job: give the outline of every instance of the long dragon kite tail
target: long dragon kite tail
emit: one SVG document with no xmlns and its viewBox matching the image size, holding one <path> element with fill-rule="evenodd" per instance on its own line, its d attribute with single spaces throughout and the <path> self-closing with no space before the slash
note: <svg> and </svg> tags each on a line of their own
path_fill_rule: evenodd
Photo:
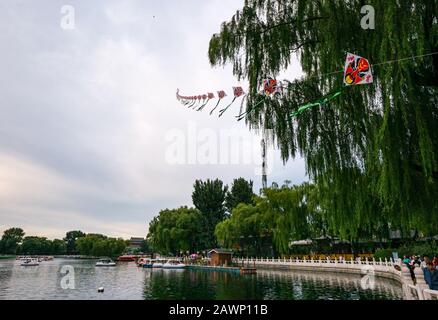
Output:
<svg viewBox="0 0 438 320">
<path fill-rule="evenodd" d="M 223 109 L 219 111 L 219 117 L 221 117 L 228 108 L 234 103 L 237 98 L 236 96 L 229 105 Z"/>
<path fill-rule="evenodd" d="M 249 109 L 249 110 L 242 113 L 235 117 L 239 119 L 237 120 L 240 121 L 246 116 L 250 114 L 254 111 L 264 102 L 264 98 L 261 100 L 255 105 Z"/>
<path fill-rule="evenodd" d="M 204 104 L 199 107 L 196 111 L 202 111 L 206 105 L 207 105 L 210 100 L 209 98 Z"/>
<path fill-rule="evenodd" d="M 199 104 L 199 100 L 195 100 L 195 102 L 192 107 L 192 109 L 196 109 L 197 108 Z"/>
<path fill-rule="evenodd" d="M 221 101 L 221 99 L 219 99 L 219 100 L 214 108 L 210 111 L 210 115 L 212 115 L 212 113 L 216 110 L 219 105 Z"/>
<path fill-rule="evenodd" d="M 195 100 L 191 102 L 190 102 L 188 106 L 189 110 L 190 109 L 196 104 L 196 100 Z"/>
<path fill-rule="evenodd" d="M 239 113 L 240 114 L 242 114 L 244 105 L 244 103 L 246 100 L 248 95 L 246 95 L 248 94 L 244 95 L 240 106 Z"/>
</svg>

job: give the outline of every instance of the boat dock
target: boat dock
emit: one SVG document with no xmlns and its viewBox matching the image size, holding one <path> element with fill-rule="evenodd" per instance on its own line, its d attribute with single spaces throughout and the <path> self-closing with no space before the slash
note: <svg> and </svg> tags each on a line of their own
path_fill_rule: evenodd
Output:
<svg viewBox="0 0 438 320">
<path fill-rule="evenodd" d="M 249 274 L 256 274 L 257 272 L 256 268 L 246 268 L 242 267 L 241 269 L 240 267 L 240 273 L 244 275 Z"/>
<path fill-rule="evenodd" d="M 191 270 L 214 271 L 239 273 L 243 275 L 252 274 L 256 274 L 256 269 L 254 268 L 234 267 L 216 266 L 200 265 L 189 265 L 188 264 L 187 269 Z"/>
</svg>

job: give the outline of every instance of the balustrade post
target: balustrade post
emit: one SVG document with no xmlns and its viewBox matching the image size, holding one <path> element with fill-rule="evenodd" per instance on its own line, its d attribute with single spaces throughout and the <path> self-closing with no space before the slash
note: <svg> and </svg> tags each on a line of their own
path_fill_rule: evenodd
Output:
<svg viewBox="0 0 438 320">
<path fill-rule="evenodd" d="M 415 267 L 414 272 L 416 280 L 416 285 L 418 293 L 419 299 L 422 300 L 429 300 L 429 294 L 425 293 L 424 291 L 425 289 L 429 289 L 429 287 L 425 280 L 424 275 L 424 273 L 421 267 Z"/>
<path fill-rule="evenodd" d="M 411 275 L 408 268 L 404 263 L 401 267 L 401 274 L 403 285 L 403 290 L 405 294 L 407 300 L 413 300 L 411 289 L 409 286 L 409 285 L 413 285 L 413 281 L 412 280 Z"/>
</svg>

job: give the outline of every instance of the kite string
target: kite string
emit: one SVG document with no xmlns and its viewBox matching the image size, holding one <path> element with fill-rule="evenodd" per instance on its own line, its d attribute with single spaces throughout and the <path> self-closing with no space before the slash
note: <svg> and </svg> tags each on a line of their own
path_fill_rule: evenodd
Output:
<svg viewBox="0 0 438 320">
<path fill-rule="evenodd" d="M 420 55 L 409 57 L 399 59 L 391 60 L 375 64 L 372 64 L 371 67 L 375 67 L 393 63 L 410 60 L 414 60 L 417 58 L 421 58 L 436 55 L 438 54 L 438 52 L 435 52 L 431 53 Z M 343 70 L 339 70 L 341 71 L 336 71 L 319 75 L 310 76 L 310 77 L 304 79 L 304 80 L 308 80 L 316 78 L 319 79 L 330 75 L 342 73 L 345 71 Z"/>
</svg>

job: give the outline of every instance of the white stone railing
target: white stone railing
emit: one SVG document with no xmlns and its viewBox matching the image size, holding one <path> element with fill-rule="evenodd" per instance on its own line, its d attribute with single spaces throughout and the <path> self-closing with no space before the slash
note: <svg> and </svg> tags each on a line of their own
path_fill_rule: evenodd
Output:
<svg viewBox="0 0 438 320">
<path fill-rule="evenodd" d="M 424 279 L 423 271 L 419 268 L 414 269 L 416 281 L 414 285 L 409 269 L 403 263 L 402 265 L 400 258 L 397 262 L 392 259 L 379 260 L 373 259 L 357 260 L 349 259 L 351 260 L 339 259 L 334 260 L 328 259 L 310 259 L 262 258 L 237 258 L 232 261 L 238 265 L 270 268 L 316 270 L 337 272 L 358 273 L 364 273 L 368 270 L 372 270 L 375 275 L 389 278 L 397 280 L 401 283 L 405 300 L 438 300 L 438 291 L 430 290 Z M 398 271 L 394 266 L 399 266 Z"/>
</svg>

